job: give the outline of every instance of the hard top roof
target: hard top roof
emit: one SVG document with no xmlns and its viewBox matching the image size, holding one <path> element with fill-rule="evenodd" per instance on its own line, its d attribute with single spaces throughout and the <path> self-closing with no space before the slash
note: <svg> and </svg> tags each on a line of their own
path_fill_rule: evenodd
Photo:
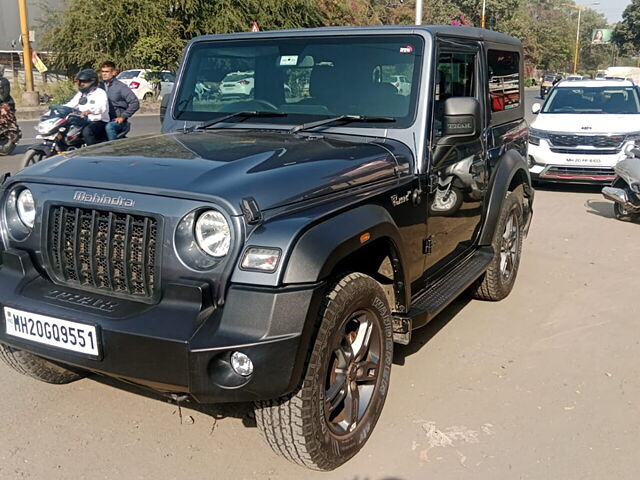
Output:
<svg viewBox="0 0 640 480">
<path fill-rule="evenodd" d="M 423 31 L 428 32 L 435 36 L 449 36 L 460 37 L 510 45 L 521 48 L 522 44 L 520 40 L 512 36 L 490 30 L 473 27 L 442 25 L 383 25 L 378 26 L 356 27 L 329 27 L 251 32 L 243 32 L 215 35 L 204 35 L 195 38 L 191 41 L 200 41 L 248 37 L 255 38 L 264 38 L 285 36 L 290 37 L 299 37 L 330 34 L 339 35 L 374 34 L 379 33 L 383 34 L 400 33 L 408 34 Z"/>
</svg>

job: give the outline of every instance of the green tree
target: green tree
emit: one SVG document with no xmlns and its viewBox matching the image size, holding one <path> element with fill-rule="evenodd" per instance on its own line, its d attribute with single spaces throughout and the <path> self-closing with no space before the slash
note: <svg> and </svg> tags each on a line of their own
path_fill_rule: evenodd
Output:
<svg viewBox="0 0 640 480">
<path fill-rule="evenodd" d="M 636 55 L 640 54 L 640 0 L 633 0 L 625 9 L 622 16 L 622 21 L 617 24 L 614 33 L 613 40 L 623 54 Z"/>
</svg>

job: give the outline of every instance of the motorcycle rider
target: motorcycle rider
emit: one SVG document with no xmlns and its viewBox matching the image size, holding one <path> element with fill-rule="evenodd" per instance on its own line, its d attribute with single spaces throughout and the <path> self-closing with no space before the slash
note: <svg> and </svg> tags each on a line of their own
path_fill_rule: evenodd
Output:
<svg viewBox="0 0 640 480">
<path fill-rule="evenodd" d="M 15 116 L 15 103 L 10 93 L 10 82 L 4 76 L 5 67 L 0 64 L 0 155 L 6 155 L 11 153 L 20 139 L 22 135 Z"/>
<path fill-rule="evenodd" d="M 4 103 L 8 104 L 12 112 L 15 112 L 15 104 L 14 100 L 11 96 L 11 86 L 9 81 L 4 77 L 5 67 L 2 65 L 0 65 L 0 104 Z"/>
<path fill-rule="evenodd" d="M 87 117 L 88 122 L 82 131 L 84 142 L 88 145 L 96 144 L 106 140 L 106 134 L 105 127 L 109 119 L 109 109 L 107 93 L 98 86 L 98 76 L 96 71 L 92 69 L 83 69 L 76 76 L 79 92 L 65 105 L 80 111 L 82 116 Z"/>
<path fill-rule="evenodd" d="M 106 134 L 109 141 L 118 138 L 118 135 L 129 129 L 128 120 L 140 107 L 138 99 L 131 89 L 125 84 L 116 78 L 117 71 L 115 63 L 110 61 L 106 61 L 101 64 L 100 69 L 102 80 L 102 86 L 107 93 L 109 104 L 109 116 L 110 120 L 106 126 Z"/>
</svg>

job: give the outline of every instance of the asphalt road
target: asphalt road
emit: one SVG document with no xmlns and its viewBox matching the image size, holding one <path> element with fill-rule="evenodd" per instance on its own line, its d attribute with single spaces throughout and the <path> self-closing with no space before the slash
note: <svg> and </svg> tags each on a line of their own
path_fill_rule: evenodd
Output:
<svg viewBox="0 0 640 480">
<path fill-rule="evenodd" d="M 459 299 L 416 335 L 412 345 L 396 348 L 389 395 L 382 416 L 371 438 L 360 454 L 336 471 L 326 474 L 308 472 L 275 456 L 262 441 L 246 406 L 229 406 L 197 410 L 175 406 L 131 388 L 113 388 L 114 382 L 96 377 L 65 386 L 45 385 L 0 366 L 0 479 L 340 479 L 344 480 L 475 479 L 637 479 L 640 468 L 640 402 L 640 341 L 637 268 L 640 264 L 639 225 L 615 221 L 611 204 L 603 200 L 595 187 L 550 187 L 537 190 L 533 223 L 523 250 L 523 257 L 515 288 L 506 300 L 495 303 Z M 141 133 L 148 119 L 140 117 L 134 133 Z"/>
</svg>

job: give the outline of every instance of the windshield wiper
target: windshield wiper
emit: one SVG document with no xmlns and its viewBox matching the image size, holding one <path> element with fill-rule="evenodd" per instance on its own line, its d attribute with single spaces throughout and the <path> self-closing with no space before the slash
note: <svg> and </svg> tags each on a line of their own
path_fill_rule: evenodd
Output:
<svg viewBox="0 0 640 480">
<path fill-rule="evenodd" d="M 375 116 L 351 115 L 341 115 L 335 117 L 308 123 L 298 125 L 290 129 L 289 132 L 291 134 L 306 130 L 320 126 L 338 122 L 394 122 L 397 120 L 393 117 Z"/>
<path fill-rule="evenodd" d="M 241 119 L 253 117 L 283 117 L 288 115 L 287 113 L 274 111 L 238 111 L 240 112 L 235 112 L 216 119 L 199 125 L 194 128 L 197 129 L 206 129 L 211 127 L 217 124 L 230 120 L 236 117 Z"/>
</svg>

